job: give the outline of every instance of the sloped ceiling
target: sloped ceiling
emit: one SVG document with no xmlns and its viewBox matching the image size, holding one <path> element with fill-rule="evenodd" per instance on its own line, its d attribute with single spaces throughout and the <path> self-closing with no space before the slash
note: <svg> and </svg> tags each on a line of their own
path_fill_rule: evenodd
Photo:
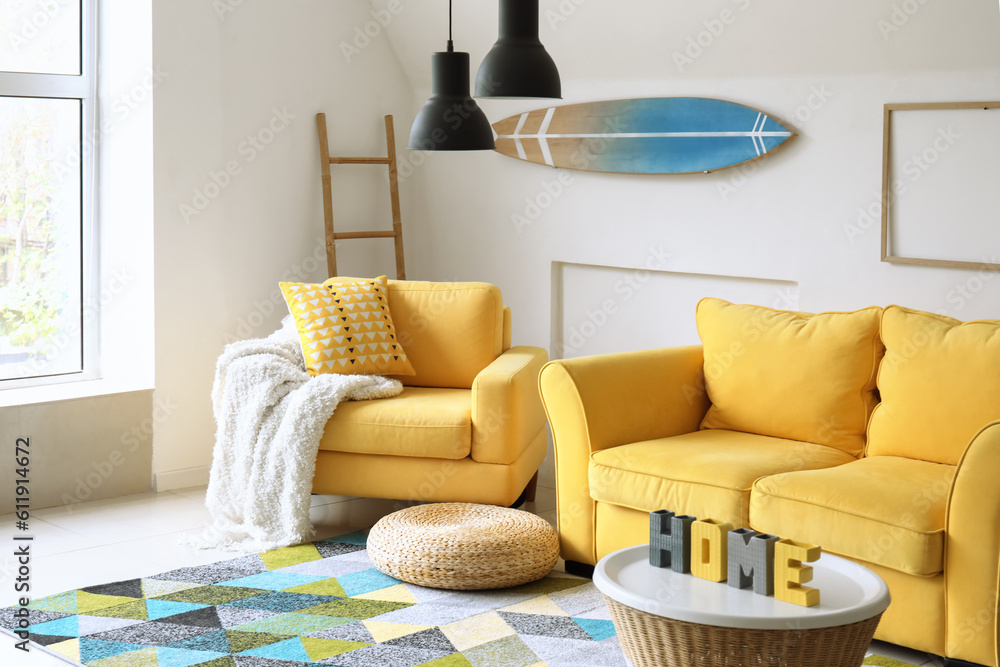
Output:
<svg viewBox="0 0 1000 667">
<path fill-rule="evenodd" d="M 541 39 L 557 63 L 564 81 L 673 81 L 681 92 L 685 78 L 815 76 L 922 70 L 939 71 L 1000 68 L 1000 12 L 994 0 L 844 0 L 835 3 L 806 0 L 540 0 Z M 420 94 L 430 89 L 430 53 L 446 49 L 448 2 L 439 0 L 370 0 L 373 11 L 398 9 L 385 31 L 416 91 Z M 471 52 L 473 73 L 497 37 L 497 0 L 454 0 L 454 35 L 456 50 Z M 564 96 L 573 97 L 573 88 L 564 86 Z"/>
</svg>

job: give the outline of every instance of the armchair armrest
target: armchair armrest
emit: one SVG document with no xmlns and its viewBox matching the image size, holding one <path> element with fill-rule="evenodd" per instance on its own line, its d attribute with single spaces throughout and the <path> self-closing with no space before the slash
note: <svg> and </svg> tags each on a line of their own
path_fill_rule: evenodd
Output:
<svg viewBox="0 0 1000 667">
<path fill-rule="evenodd" d="M 947 657 L 984 665 L 1000 665 L 1000 648 L 997 643 L 1000 632 L 1000 607 L 997 602 L 1000 590 L 1000 486 L 1000 420 L 986 426 L 973 438 L 959 462 L 948 501 L 945 531 L 945 583 L 947 616 L 946 643 Z"/>
<path fill-rule="evenodd" d="M 546 351 L 542 348 L 526 346 L 515 346 L 504 352 L 476 376 L 472 388 L 472 459 L 482 463 L 509 464 L 517 460 L 528 445 L 536 439 L 545 426 L 545 417 L 537 387 L 537 378 L 542 367 L 548 359 Z"/>
<path fill-rule="evenodd" d="M 592 356 L 549 362 L 542 370 L 539 380 L 542 399 L 553 435 L 555 453 L 558 523 L 564 559 L 590 564 L 596 564 L 595 528 L 595 505 L 589 493 L 588 466 L 592 452 L 624 444 L 696 431 L 709 406 L 704 380 L 702 346 L 688 346 Z"/>
</svg>

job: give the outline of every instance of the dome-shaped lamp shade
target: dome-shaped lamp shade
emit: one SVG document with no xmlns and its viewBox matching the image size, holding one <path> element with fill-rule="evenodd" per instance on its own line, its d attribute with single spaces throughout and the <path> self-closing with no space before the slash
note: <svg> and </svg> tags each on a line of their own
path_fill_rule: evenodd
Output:
<svg viewBox="0 0 1000 667">
<path fill-rule="evenodd" d="M 561 98 L 561 83 L 556 65 L 539 40 L 539 0 L 500 0 L 499 33 L 498 39 L 480 66 L 476 81 L 476 98 Z"/>
<path fill-rule="evenodd" d="M 415 119 L 411 129 L 408 148 L 418 150 L 440 150 L 447 151 L 470 150 L 491 150 L 495 148 L 493 130 L 487 118 L 470 95 L 470 73 L 469 54 L 464 52 L 437 52 L 432 55 L 432 94 Z"/>
</svg>

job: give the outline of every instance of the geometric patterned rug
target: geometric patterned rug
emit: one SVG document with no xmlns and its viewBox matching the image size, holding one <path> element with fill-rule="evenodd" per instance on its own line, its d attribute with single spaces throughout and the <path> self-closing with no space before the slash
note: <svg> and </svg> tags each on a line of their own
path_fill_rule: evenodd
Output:
<svg viewBox="0 0 1000 667">
<path fill-rule="evenodd" d="M 602 596 L 589 580 L 555 572 L 540 581 L 508 589 L 483 591 L 445 591 L 403 583 L 374 569 L 365 549 L 366 532 L 348 535 L 197 567 L 176 570 L 149 577 L 101 585 L 34 600 L 29 607 L 31 649 L 54 654 L 71 664 L 94 667 L 299 667 L 303 665 L 332 665 L 344 667 L 623 667 L 627 666 Z M 0 630 L 18 627 L 13 607 L 0 610 Z"/>
</svg>

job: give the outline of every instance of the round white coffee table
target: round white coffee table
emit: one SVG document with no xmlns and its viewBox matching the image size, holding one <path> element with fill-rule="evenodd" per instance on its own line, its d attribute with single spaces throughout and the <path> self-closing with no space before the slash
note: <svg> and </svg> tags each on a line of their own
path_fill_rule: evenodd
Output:
<svg viewBox="0 0 1000 667">
<path fill-rule="evenodd" d="M 760 665 L 807 667 L 859 667 L 879 620 L 891 600 L 888 589 L 882 578 L 863 566 L 826 553 L 813 563 L 814 577 L 807 585 L 820 589 L 820 605 L 804 607 L 754 593 L 752 589 L 740 589 L 648 564 L 649 545 L 639 545 L 614 552 L 599 560 L 592 579 L 607 601 L 625 654 L 638 667 L 697 665 L 701 667 Z"/>
</svg>

